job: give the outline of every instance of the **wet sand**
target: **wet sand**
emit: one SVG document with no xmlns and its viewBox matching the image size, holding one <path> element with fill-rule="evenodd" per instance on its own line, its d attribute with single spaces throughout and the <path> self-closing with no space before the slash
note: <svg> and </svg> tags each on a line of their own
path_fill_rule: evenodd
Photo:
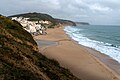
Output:
<svg viewBox="0 0 120 80">
<path fill-rule="evenodd" d="M 107 60 L 108 56 L 102 54 L 92 49 L 88 48 L 87 48 L 83 46 L 78 45 L 75 41 L 71 40 L 65 33 L 63 30 L 63 27 L 59 27 L 61 28 L 49 29 L 47 31 L 48 35 L 43 35 L 35 36 L 34 39 L 36 40 L 40 40 L 44 41 L 45 40 L 53 42 L 57 42 L 57 45 L 49 45 L 41 46 L 39 43 L 39 49 L 41 53 L 49 58 L 51 58 L 57 60 L 61 65 L 62 66 L 69 69 L 74 75 L 83 80 L 120 80 L 120 73 L 119 75 L 120 68 L 119 64 L 115 61 L 110 58 L 108 59 Z M 113 69 L 109 66 L 111 66 L 115 69 Z M 46 44 L 45 41 L 44 44 Z M 116 66 L 116 67 L 114 66 L 115 64 Z M 117 70 L 118 72 L 115 71 Z M 113 63 L 113 67 L 112 65 Z M 108 64 L 110 65 L 107 65 Z"/>
<path fill-rule="evenodd" d="M 58 42 L 45 40 L 36 40 L 37 44 L 37 45 L 41 45 L 38 47 L 42 47 L 51 46 L 58 45 Z"/>
</svg>

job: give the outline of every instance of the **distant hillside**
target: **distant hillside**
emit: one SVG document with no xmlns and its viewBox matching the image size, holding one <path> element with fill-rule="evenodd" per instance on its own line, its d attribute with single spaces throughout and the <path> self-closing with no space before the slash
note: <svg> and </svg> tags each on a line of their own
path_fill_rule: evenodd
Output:
<svg viewBox="0 0 120 80">
<path fill-rule="evenodd" d="M 59 19 L 55 19 L 56 22 L 58 23 L 65 24 L 73 26 L 76 26 L 76 23 L 72 21 L 68 20 Z"/>
<path fill-rule="evenodd" d="M 33 12 L 35 13 L 30 13 L 20 14 L 9 16 L 10 17 L 21 17 L 22 16 L 23 17 L 30 18 L 30 20 L 36 21 L 41 20 L 45 20 L 43 21 L 47 20 L 52 22 L 56 22 L 53 20 L 55 19 L 50 16 L 51 15 L 39 13 Z"/>
<path fill-rule="evenodd" d="M 55 24 L 62 23 L 60 24 L 65 24 L 70 25 L 68 24 L 75 26 L 75 23 L 71 21 L 68 20 L 56 19 L 51 16 L 47 14 L 39 13 L 33 12 L 35 13 L 28 13 L 20 14 L 9 16 L 7 17 L 18 17 L 22 16 L 23 17 L 30 18 L 30 20 L 35 21 L 42 20 L 46 20 L 50 21 Z"/>
<path fill-rule="evenodd" d="M 33 38 L 29 33 L 25 31 L 19 23 L 15 21 L 13 21 L 5 17 L 1 16 L 0 17 L 0 80 L 79 80 L 79 79 L 75 77 L 71 74 L 69 70 L 62 68 L 57 61 L 49 59 L 44 56 L 40 53 L 39 53 L 37 44 L 36 43 Z"/>
<path fill-rule="evenodd" d="M 91 25 L 89 23 L 85 22 L 74 22 L 77 24 L 86 25 Z"/>
</svg>

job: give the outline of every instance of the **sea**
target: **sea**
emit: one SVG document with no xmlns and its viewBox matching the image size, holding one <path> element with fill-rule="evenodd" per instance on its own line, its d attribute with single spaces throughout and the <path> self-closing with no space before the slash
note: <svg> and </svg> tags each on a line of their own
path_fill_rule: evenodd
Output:
<svg viewBox="0 0 120 80">
<path fill-rule="evenodd" d="M 77 26 L 69 26 L 65 27 L 64 31 L 66 31 L 66 32 L 70 37 L 81 45 L 94 49 L 100 52 L 102 53 L 100 54 L 105 54 L 112 58 L 113 59 L 119 62 L 120 64 L 120 26 L 110 25 L 81 25 L 77 24 Z"/>
</svg>

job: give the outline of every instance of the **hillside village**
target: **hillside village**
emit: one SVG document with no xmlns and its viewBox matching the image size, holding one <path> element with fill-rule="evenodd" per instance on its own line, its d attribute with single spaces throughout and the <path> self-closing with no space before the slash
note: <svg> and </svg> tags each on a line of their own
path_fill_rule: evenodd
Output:
<svg viewBox="0 0 120 80">
<path fill-rule="evenodd" d="M 33 35 L 43 34 L 41 35 L 46 34 L 47 34 L 46 31 L 47 27 L 43 25 L 46 24 L 44 25 L 48 25 L 52 22 L 48 21 L 42 21 L 44 20 L 36 21 L 29 21 L 30 18 L 20 17 L 13 17 L 10 19 L 18 21 L 23 27 L 24 29 Z"/>
</svg>

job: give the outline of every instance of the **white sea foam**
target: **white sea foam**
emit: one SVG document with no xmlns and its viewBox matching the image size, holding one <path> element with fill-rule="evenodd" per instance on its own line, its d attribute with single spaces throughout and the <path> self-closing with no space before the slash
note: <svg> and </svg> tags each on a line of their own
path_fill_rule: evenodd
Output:
<svg viewBox="0 0 120 80">
<path fill-rule="evenodd" d="M 101 52 L 102 53 L 107 55 L 114 59 L 120 63 L 120 47 L 115 47 L 111 45 L 113 44 L 107 43 L 106 43 L 98 41 L 92 40 L 88 38 L 83 36 L 83 35 L 79 33 L 82 29 L 72 27 L 68 26 L 69 27 L 65 27 L 65 29 L 64 29 L 69 36 L 74 40 L 78 42 L 78 44 L 80 44 L 94 49 Z"/>
</svg>

